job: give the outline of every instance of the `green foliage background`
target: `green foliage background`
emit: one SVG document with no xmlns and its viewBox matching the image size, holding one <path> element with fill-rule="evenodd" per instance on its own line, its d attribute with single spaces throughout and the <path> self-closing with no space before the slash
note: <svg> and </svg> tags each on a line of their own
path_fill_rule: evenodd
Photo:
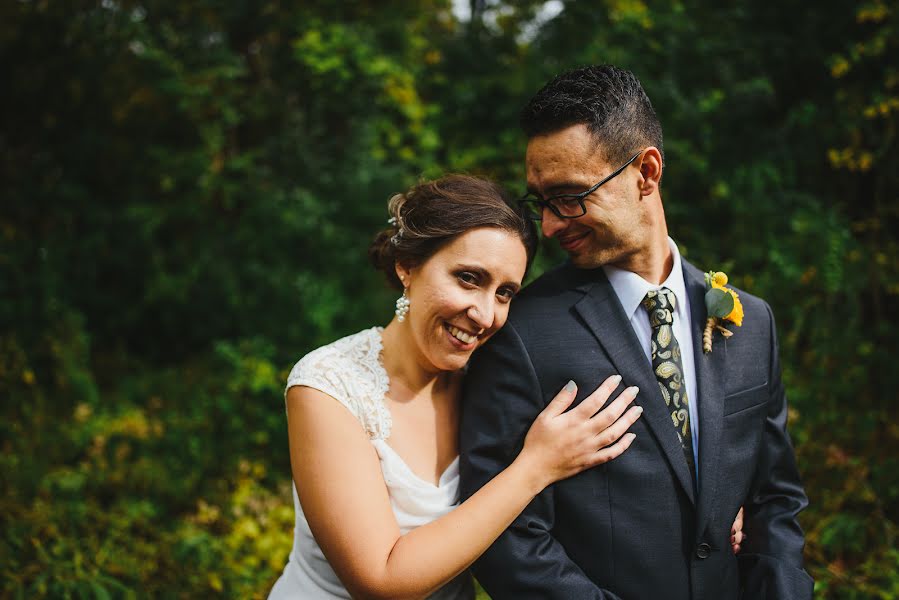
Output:
<svg viewBox="0 0 899 600">
<path fill-rule="evenodd" d="M 524 140 L 516 126 L 517 109 L 547 78 L 568 67 L 611 61 L 639 74 L 665 126 L 667 164 L 663 193 L 672 234 L 695 264 L 732 273 L 732 283 L 770 300 L 778 319 L 799 463 L 812 504 L 801 520 L 808 536 L 807 561 L 821 599 L 899 598 L 899 426 L 892 417 L 897 398 L 891 375 L 899 349 L 894 323 L 899 293 L 899 151 L 899 7 L 895 0 L 737 3 L 639 0 L 566 1 L 555 19 L 542 18 L 542 2 L 471 2 L 474 18 L 459 20 L 446 0 L 404 2 L 80 1 L 22 0 L 0 4 L 0 41 L 5 91 L 0 97 L 0 298 L 0 521 L 0 589 L 3 597 L 264 597 L 287 558 L 293 522 L 281 384 L 294 361 L 311 348 L 390 317 L 393 296 L 365 264 L 366 243 L 386 219 L 385 200 L 419 178 L 456 170 L 491 176 L 514 189 L 522 188 Z M 537 271 L 561 258 L 549 250 L 539 258 Z"/>
</svg>

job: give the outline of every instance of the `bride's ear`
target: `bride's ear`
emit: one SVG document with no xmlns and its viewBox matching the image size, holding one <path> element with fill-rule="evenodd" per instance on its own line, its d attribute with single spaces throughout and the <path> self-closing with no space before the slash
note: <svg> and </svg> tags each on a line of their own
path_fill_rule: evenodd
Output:
<svg viewBox="0 0 899 600">
<path fill-rule="evenodd" d="M 398 278 L 402 283 L 404 288 L 408 287 L 408 281 L 410 274 L 410 269 L 409 269 L 397 261 L 395 264 L 395 271 Z"/>
</svg>

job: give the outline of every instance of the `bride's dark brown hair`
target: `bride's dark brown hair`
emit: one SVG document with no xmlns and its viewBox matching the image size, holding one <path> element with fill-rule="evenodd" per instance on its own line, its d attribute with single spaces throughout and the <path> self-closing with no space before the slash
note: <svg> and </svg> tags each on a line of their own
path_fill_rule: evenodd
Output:
<svg viewBox="0 0 899 600">
<path fill-rule="evenodd" d="M 388 204 L 391 225 L 377 234 L 368 251 L 372 264 L 384 273 L 389 284 L 402 291 L 403 286 L 396 274 L 395 263 L 413 268 L 423 263 L 456 237 L 469 231 L 485 227 L 501 229 L 518 237 L 526 250 L 528 267 L 536 251 L 537 239 L 535 225 L 497 183 L 467 175 L 451 174 L 436 180 L 421 182 L 404 193 L 393 196 Z"/>
</svg>

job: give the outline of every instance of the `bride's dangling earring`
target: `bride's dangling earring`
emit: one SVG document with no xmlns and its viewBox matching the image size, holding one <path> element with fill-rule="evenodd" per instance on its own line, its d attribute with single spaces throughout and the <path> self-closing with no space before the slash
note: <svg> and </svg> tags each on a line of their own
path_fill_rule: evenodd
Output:
<svg viewBox="0 0 899 600">
<path fill-rule="evenodd" d="M 395 313 L 399 322 L 404 322 L 407 313 L 408 313 L 411 302 L 407 296 L 406 289 L 404 289 L 401 297 L 397 299 Z"/>
</svg>

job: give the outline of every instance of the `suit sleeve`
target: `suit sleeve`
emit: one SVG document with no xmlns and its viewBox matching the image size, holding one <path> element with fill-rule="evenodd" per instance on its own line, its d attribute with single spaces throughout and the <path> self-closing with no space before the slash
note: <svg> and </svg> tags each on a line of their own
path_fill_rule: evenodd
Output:
<svg viewBox="0 0 899 600">
<path fill-rule="evenodd" d="M 761 600 L 787 598 L 799 600 L 812 599 L 814 582 L 803 568 L 804 536 L 797 519 L 798 514 L 809 504 L 800 482 L 793 449 L 787 430 L 787 404 L 782 380 L 778 345 L 773 316 L 770 307 L 766 306 L 770 323 L 771 355 L 768 408 L 759 462 L 745 507 L 745 531 L 747 539 L 738 557 L 744 600 Z"/>
<path fill-rule="evenodd" d="M 530 358 L 512 324 L 508 324 L 473 357 L 465 380 L 461 426 L 461 490 L 464 499 L 469 497 L 512 462 L 521 448 L 528 428 L 546 404 Z M 473 566 L 475 576 L 494 600 L 535 598 L 546 599 L 590 599 L 613 600 L 619 597 L 598 588 L 568 556 L 562 546 L 552 535 L 554 520 L 553 489 L 551 485 L 534 499 L 524 511 Z"/>
</svg>

